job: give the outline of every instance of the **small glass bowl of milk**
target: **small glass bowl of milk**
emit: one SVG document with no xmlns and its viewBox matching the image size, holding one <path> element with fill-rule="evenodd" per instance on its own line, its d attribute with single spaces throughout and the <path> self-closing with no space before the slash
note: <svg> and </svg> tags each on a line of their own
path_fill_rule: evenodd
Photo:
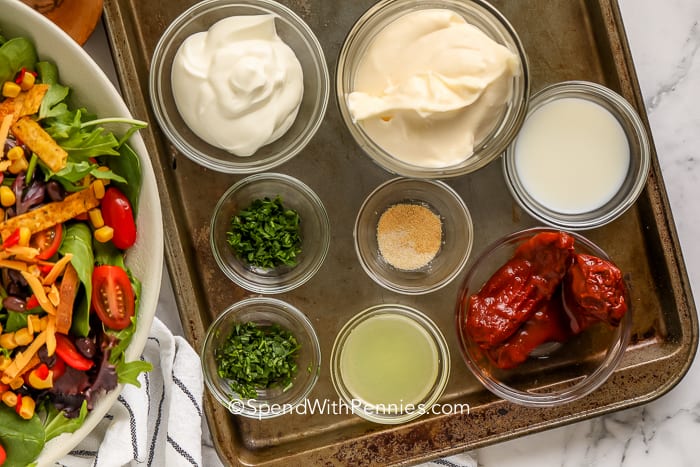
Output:
<svg viewBox="0 0 700 467">
<path fill-rule="evenodd" d="M 618 218 L 632 206 L 644 188 L 649 170 L 651 155 L 650 143 L 644 124 L 632 105 L 617 93 L 599 84 L 581 81 L 568 81 L 546 87 L 532 97 L 526 119 L 517 137 L 508 148 L 503 159 L 504 174 L 511 193 L 520 206 L 533 217 L 551 226 L 573 230 L 582 230 L 600 227 Z"/>
</svg>

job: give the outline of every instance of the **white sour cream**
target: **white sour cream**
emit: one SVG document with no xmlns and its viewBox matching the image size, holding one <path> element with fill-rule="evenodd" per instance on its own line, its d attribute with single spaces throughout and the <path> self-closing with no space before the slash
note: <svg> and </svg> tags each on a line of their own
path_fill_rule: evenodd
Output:
<svg viewBox="0 0 700 467">
<path fill-rule="evenodd" d="M 447 9 L 426 9 L 405 14 L 382 29 L 376 36 L 361 59 L 354 80 L 353 92 L 348 95 L 348 105 L 352 118 L 360 123 L 370 138 L 391 155 L 404 162 L 423 167 L 447 167 L 460 163 L 473 154 L 473 148 L 493 130 L 512 92 L 512 79 L 519 71 L 519 58 L 508 49 L 492 40 L 476 27 L 467 23 L 463 17 Z"/>
<path fill-rule="evenodd" d="M 626 133 L 616 118 L 605 108 L 593 102 L 579 98 L 570 97 L 553 100 L 536 109 L 527 119 L 522 127 L 515 144 L 515 168 L 525 190 L 539 203 L 556 212 L 567 214 L 585 213 L 604 205 L 617 193 L 626 177 L 630 162 L 630 148 Z"/>
<path fill-rule="evenodd" d="M 251 156 L 261 147 L 278 139 L 291 127 L 296 117 L 303 95 L 303 70 L 293 50 L 278 37 L 272 15 L 226 17 L 216 23 L 207 31 L 194 34 L 186 39 L 180 47 L 174 59 L 171 76 L 174 97 L 178 111 L 189 128 L 198 136 L 210 144 L 239 156 Z"/>
</svg>

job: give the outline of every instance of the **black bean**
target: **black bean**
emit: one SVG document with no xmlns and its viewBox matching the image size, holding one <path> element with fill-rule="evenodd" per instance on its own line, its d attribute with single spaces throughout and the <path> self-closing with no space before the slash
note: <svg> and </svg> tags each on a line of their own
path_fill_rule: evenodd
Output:
<svg viewBox="0 0 700 467">
<path fill-rule="evenodd" d="M 23 289 L 20 285 L 15 282 L 10 282 L 6 288 L 8 295 L 16 296 L 19 297 L 25 295 Z"/>
<path fill-rule="evenodd" d="M 48 355 L 48 351 L 46 347 L 47 346 L 42 346 L 37 353 L 38 356 L 41 362 L 44 363 L 50 367 L 51 367 L 55 364 L 56 360 L 56 354 L 55 354 L 50 357 Z"/>
<path fill-rule="evenodd" d="M 66 197 L 66 192 L 62 185 L 54 180 L 50 180 L 46 185 L 46 190 L 49 197 L 52 201 L 61 201 Z"/>
<path fill-rule="evenodd" d="M 75 346 L 84 357 L 91 359 L 94 357 L 96 351 L 96 347 L 94 342 L 88 338 L 82 337 L 80 338 L 76 338 L 75 342 Z"/>
<path fill-rule="evenodd" d="M 13 269 L 10 269 L 8 273 L 11 281 L 16 283 L 20 285 L 21 286 L 26 287 L 28 284 L 22 275 L 21 272 Z"/>
<path fill-rule="evenodd" d="M 20 312 L 24 312 L 26 309 L 26 304 L 25 300 L 15 296 L 9 295 L 3 299 L 3 306 L 7 309 L 11 311 Z"/>
</svg>

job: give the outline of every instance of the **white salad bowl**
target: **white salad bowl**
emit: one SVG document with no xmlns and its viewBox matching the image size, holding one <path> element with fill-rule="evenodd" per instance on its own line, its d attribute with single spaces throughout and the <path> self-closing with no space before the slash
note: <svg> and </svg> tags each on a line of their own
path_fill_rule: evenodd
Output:
<svg viewBox="0 0 700 467">
<path fill-rule="evenodd" d="M 34 43 L 40 59 L 51 61 L 57 65 L 61 83 L 71 88 L 71 99 L 74 104 L 85 107 L 100 117 L 132 117 L 120 95 L 100 68 L 83 49 L 66 34 L 46 18 L 18 0 L 0 0 L 0 30 L 5 37 L 25 36 Z M 137 132 L 128 143 L 140 157 L 143 178 L 136 222 L 138 233 L 136 244 L 127 251 L 126 264 L 143 285 L 138 313 L 137 329 L 125 353 L 126 361 L 138 360 L 145 345 L 156 309 L 161 281 L 163 258 L 163 229 L 159 198 L 152 166 L 142 139 Z M 52 465 L 71 450 L 97 425 L 117 399 L 124 385 L 120 384 L 117 388 L 101 396 L 81 427 L 73 433 L 62 435 L 48 442 L 37 460 L 38 467 Z"/>
</svg>

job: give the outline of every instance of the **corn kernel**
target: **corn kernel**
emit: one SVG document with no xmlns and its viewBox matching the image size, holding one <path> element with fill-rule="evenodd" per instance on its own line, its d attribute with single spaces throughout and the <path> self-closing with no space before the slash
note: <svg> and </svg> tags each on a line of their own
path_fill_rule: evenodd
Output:
<svg viewBox="0 0 700 467">
<path fill-rule="evenodd" d="M 105 166 L 101 166 L 96 170 L 104 172 L 109 172 L 111 169 L 109 167 Z M 110 180 L 108 179 L 98 179 L 104 183 L 102 184 L 106 186 L 110 184 Z"/>
<path fill-rule="evenodd" d="M 104 220 L 100 209 L 96 208 L 92 209 L 88 212 L 89 219 L 94 228 L 98 229 L 104 226 Z"/>
<path fill-rule="evenodd" d="M 8 207 L 14 205 L 16 201 L 16 196 L 10 187 L 2 185 L 4 186 L 0 186 L 0 203 L 4 207 Z"/>
<path fill-rule="evenodd" d="M 22 77 L 22 82 L 21 80 L 20 86 L 21 90 L 26 91 L 30 89 L 34 86 L 36 78 L 35 77 L 33 73 L 29 72 L 25 72 Z"/>
<path fill-rule="evenodd" d="M 33 334 L 29 332 L 29 331 L 26 327 L 18 330 L 14 333 L 14 337 L 15 343 L 19 346 L 23 346 L 27 345 L 32 342 L 33 338 Z"/>
<path fill-rule="evenodd" d="M 12 362 L 12 358 L 4 356 L 0 356 L 0 372 L 4 372 L 10 365 Z"/>
<path fill-rule="evenodd" d="M 26 159 L 27 158 L 21 158 L 14 161 L 12 161 L 12 163 L 8 169 L 9 172 L 15 175 L 19 174 L 21 172 L 25 171 L 28 167 L 28 163 Z"/>
<path fill-rule="evenodd" d="M 5 333 L 1 335 L 0 336 L 0 346 L 6 349 L 11 350 L 17 347 L 18 345 L 15 340 L 14 334 L 15 333 L 11 332 L 9 333 Z"/>
<path fill-rule="evenodd" d="M 7 158 L 12 161 L 19 159 L 25 156 L 25 153 L 23 148 L 19 146 L 13 146 L 7 153 Z"/>
<path fill-rule="evenodd" d="M 21 376 L 17 376 L 11 381 L 10 381 L 9 385 L 12 390 L 16 390 L 20 388 L 24 385 L 24 380 Z"/>
<path fill-rule="evenodd" d="M 21 403 L 19 413 L 20 417 L 26 420 L 30 419 L 33 417 L 35 410 L 35 401 L 29 396 L 22 396 Z"/>
<path fill-rule="evenodd" d="M 99 228 L 94 232 L 94 236 L 97 241 L 101 243 L 105 243 L 109 241 L 113 238 L 114 232 L 113 228 L 105 225 L 105 226 Z"/>
<path fill-rule="evenodd" d="M 97 179 L 92 185 L 95 196 L 97 199 L 101 199 L 104 197 L 105 193 L 105 188 L 104 184 L 101 179 Z"/>
<path fill-rule="evenodd" d="M 17 403 L 17 395 L 11 391 L 7 391 L 2 394 L 1 398 L 4 403 L 9 407 L 15 407 Z"/>
<path fill-rule="evenodd" d="M 9 98 L 14 98 L 19 95 L 21 91 L 21 86 L 11 81 L 7 81 L 3 83 L 2 92 L 2 96 Z"/>
<path fill-rule="evenodd" d="M 23 226 L 19 228 L 19 239 L 18 244 L 21 246 L 25 247 L 29 246 L 32 234 L 30 229 L 25 226 Z"/>
</svg>

